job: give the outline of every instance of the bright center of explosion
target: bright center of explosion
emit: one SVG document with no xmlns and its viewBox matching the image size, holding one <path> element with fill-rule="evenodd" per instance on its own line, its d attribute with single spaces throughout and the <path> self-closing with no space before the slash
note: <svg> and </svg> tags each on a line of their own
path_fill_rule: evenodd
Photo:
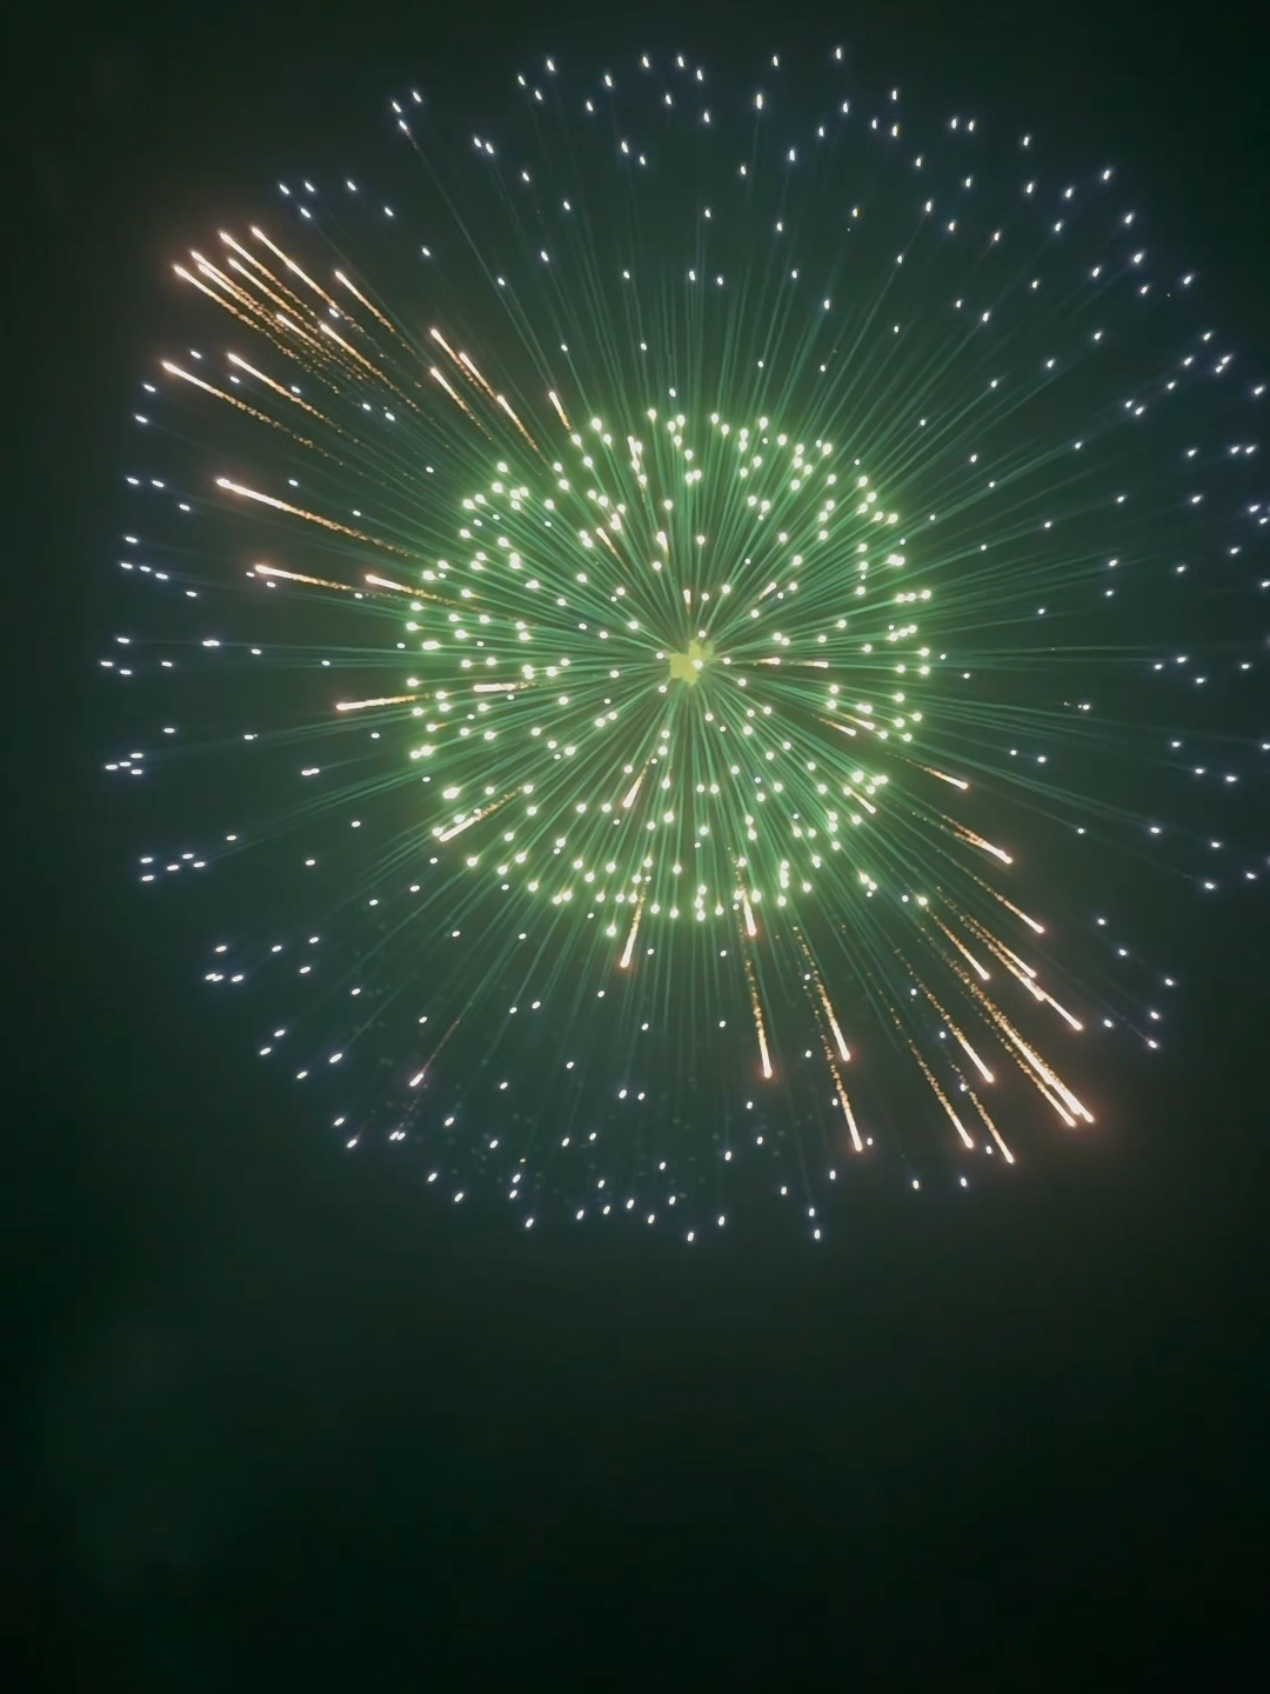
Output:
<svg viewBox="0 0 1270 1694">
<path fill-rule="evenodd" d="M 669 668 L 671 679 L 682 681 L 692 687 L 697 684 L 713 654 L 713 647 L 711 643 L 700 641 L 693 638 L 684 651 L 669 654 Z"/>
</svg>

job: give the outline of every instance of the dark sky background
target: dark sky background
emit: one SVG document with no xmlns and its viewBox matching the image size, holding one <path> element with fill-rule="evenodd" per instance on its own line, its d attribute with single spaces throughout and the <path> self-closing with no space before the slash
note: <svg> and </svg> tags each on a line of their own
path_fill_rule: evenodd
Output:
<svg viewBox="0 0 1270 1694">
<path fill-rule="evenodd" d="M 100 770 L 112 704 L 94 663 L 111 620 L 121 426 L 177 238 L 209 230 L 278 173 L 372 147 L 386 89 L 414 76 L 480 108 L 532 52 L 585 57 L 683 47 L 711 62 L 843 41 L 912 100 L 957 101 L 1127 163 L 1158 231 L 1217 281 L 1223 326 L 1270 368 L 1270 25 L 1239 7 L 1032 3 L 728 6 L 345 5 L 88 6 L 12 0 L 8 159 L 18 183 L 4 242 L 17 300 L 7 319 L 6 638 L 21 689 L 11 710 L 7 836 L 21 856 L 12 877 L 4 1238 L 15 1385 L 5 1546 L 9 1687 L 195 1693 L 299 1686 L 655 1689 L 906 1686 L 979 1676 L 987 1688 L 1087 1684 L 1256 1686 L 1267 1568 L 1265 1141 L 1268 1131 L 1265 902 L 1242 897 L 1181 928 L 1189 986 L 1180 1033 L 1151 1069 L 1132 1068 L 1118 1121 L 982 1195 L 849 1209 L 821 1254 L 781 1229 L 687 1253 L 677 1241 L 513 1232 L 502 1217 L 454 1217 L 389 1160 L 349 1162 L 313 1131 L 294 1093 L 247 1062 L 243 1028 L 206 1002 L 181 918 L 137 897 L 128 835 Z"/>
</svg>

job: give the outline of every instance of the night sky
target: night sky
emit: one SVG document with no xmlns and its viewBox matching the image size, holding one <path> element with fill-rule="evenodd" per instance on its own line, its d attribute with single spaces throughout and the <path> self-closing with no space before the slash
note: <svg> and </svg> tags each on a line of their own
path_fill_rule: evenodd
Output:
<svg viewBox="0 0 1270 1694">
<path fill-rule="evenodd" d="M 1265 892 L 1161 917 L 1185 966 L 1185 1007 L 1164 1054 L 1126 1064 L 1116 1117 L 980 1193 L 918 1205 L 879 1192 L 847 1205 L 824 1251 L 775 1226 L 689 1253 L 674 1238 L 516 1231 L 498 1210 L 455 1216 L 389 1157 L 349 1161 L 318 1133 L 292 1087 L 249 1063 L 246 1023 L 202 991 L 200 933 L 176 906 L 142 899 L 130 871 L 137 844 L 101 768 L 114 702 L 95 665 L 112 618 L 122 424 L 162 306 L 164 265 L 280 174 L 367 150 L 387 90 L 410 76 L 489 105 L 531 52 L 585 57 L 684 47 L 711 63 L 846 41 L 875 77 L 901 81 L 912 103 L 956 101 L 1131 165 L 1154 227 L 1212 279 L 1232 341 L 1270 369 L 1265 277 L 1270 273 L 1270 30 L 1230 8 L 1103 4 L 782 6 L 761 26 L 722 6 L 640 7 L 629 28 L 607 9 L 357 6 L 93 7 L 15 0 L 13 139 L 19 224 L 9 232 L 9 406 L 8 647 L 20 673 L 9 736 L 12 945 L 5 1211 L 15 1401 L 3 1587 L 22 1670 L 11 1686 L 195 1693 L 350 1682 L 367 1689 L 574 1686 L 632 1689 L 927 1686 L 976 1674 L 986 1687 L 1162 1684 L 1184 1663 L 1202 1688 L 1251 1686 L 1266 1562 Z"/>
</svg>

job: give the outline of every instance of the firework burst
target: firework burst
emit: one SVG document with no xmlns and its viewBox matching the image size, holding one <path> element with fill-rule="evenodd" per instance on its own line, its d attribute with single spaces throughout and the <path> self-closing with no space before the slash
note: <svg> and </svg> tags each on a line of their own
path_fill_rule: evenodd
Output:
<svg viewBox="0 0 1270 1694">
<path fill-rule="evenodd" d="M 197 770 L 188 803 L 208 824 L 196 845 L 142 857 L 143 883 L 198 873 L 226 891 L 206 981 L 256 997 L 265 1059 L 290 1064 L 352 1148 L 385 1138 L 421 1148 L 428 1176 L 459 1202 L 477 1174 L 501 1184 L 528 1227 L 544 1209 L 672 1221 L 689 1239 L 724 1220 L 743 1165 L 822 1228 L 821 1193 L 864 1159 L 897 1157 L 915 1187 L 943 1144 L 960 1182 L 978 1157 L 1014 1164 L 1020 1136 L 1092 1125 L 1079 1045 L 1092 1029 L 1119 1028 L 1154 1046 L 1168 980 L 1130 957 L 1089 909 L 1101 868 L 1169 836 L 1175 888 L 1214 892 L 1210 811 L 1238 781 L 1240 752 L 1203 715 L 1253 664 L 1232 639 L 1270 505 L 1256 498 L 1258 385 L 1193 308 L 1194 278 L 1157 259 L 1108 167 L 1060 178 L 1028 137 L 991 140 L 968 115 L 911 127 L 896 90 L 861 94 L 838 53 L 793 99 L 777 59 L 751 87 L 721 86 L 683 58 L 570 81 L 550 61 L 520 85 L 501 130 L 464 135 L 414 94 L 392 103 L 400 154 L 371 179 L 287 181 L 274 214 L 217 236 L 173 267 L 202 339 L 162 354 L 138 419 L 154 458 L 136 475 L 124 570 L 159 592 L 167 623 L 104 663 L 147 694 L 137 720 L 156 745 L 110 762 L 118 772 Z M 1156 821 L 1183 770 L 1204 806 Z M 1169 723 L 1192 707 L 1192 736 L 1159 728 L 1165 686 Z"/>
</svg>

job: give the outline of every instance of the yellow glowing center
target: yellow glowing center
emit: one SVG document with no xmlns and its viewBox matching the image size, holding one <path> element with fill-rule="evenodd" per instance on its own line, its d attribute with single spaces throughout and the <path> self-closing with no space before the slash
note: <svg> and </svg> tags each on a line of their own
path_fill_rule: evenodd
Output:
<svg viewBox="0 0 1270 1694">
<path fill-rule="evenodd" d="M 669 657 L 669 669 L 672 680 L 680 680 L 693 687 L 698 682 L 713 651 L 712 646 L 693 638 L 685 651 L 672 653 Z"/>
</svg>

